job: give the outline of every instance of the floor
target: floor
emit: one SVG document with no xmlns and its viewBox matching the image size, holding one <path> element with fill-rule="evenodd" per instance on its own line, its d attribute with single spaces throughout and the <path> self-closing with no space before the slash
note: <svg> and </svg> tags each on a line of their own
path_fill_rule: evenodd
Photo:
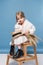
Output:
<svg viewBox="0 0 43 65">
<path fill-rule="evenodd" d="M 0 54 L 0 65 L 6 65 L 7 54 Z M 38 65 L 43 65 L 43 54 L 37 54 L 38 60 Z M 35 60 L 31 60 L 31 61 L 26 62 L 21 65 L 36 65 L 35 62 Z M 18 63 L 12 59 L 10 59 L 9 64 L 10 65 L 18 65 Z"/>
</svg>

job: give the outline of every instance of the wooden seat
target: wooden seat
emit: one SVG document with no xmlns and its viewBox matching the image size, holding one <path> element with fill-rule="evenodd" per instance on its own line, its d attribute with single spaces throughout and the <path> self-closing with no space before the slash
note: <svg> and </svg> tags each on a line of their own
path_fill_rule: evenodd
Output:
<svg viewBox="0 0 43 65">
<path fill-rule="evenodd" d="M 35 45 L 34 45 L 29 42 L 26 42 L 21 45 L 24 53 L 24 56 L 20 58 L 14 59 L 14 60 L 18 62 L 18 65 L 22 65 L 23 62 L 35 59 L 36 63 L 36 65 L 38 65 L 37 54 L 36 53 L 36 49 Z M 28 49 L 26 48 L 30 46 L 32 46 L 34 50 L 34 55 L 28 54 L 27 53 L 26 49 Z M 9 62 L 10 58 L 13 59 L 11 55 L 9 54 L 8 53 L 7 58 L 6 65 L 9 65 Z M 14 37 L 11 39 L 14 40 Z"/>
</svg>

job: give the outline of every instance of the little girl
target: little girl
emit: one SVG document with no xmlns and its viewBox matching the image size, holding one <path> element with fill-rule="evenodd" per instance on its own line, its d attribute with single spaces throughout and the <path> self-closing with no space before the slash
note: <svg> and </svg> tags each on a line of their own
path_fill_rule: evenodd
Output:
<svg viewBox="0 0 43 65">
<path fill-rule="evenodd" d="M 33 34 L 35 31 L 35 27 L 31 22 L 26 19 L 24 14 L 21 10 L 20 12 L 17 12 L 16 15 L 16 19 L 17 23 L 15 25 L 15 32 L 19 32 L 20 30 L 21 33 L 27 35 L 25 36 L 21 36 L 15 39 L 14 40 L 14 44 L 18 46 L 18 50 L 16 54 L 17 55 L 13 57 L 18 58 L 22 56 L 23 56 L 23 50 L 21 48 L 21 44 L 29 40 L 27 38 L 26 36 L 29 34 Z M 11 50 L 10 53 L 11 55 Z M 12 47 L 14 48 L 14 46 Z M 15 49 L 13 49 L 13 50 L 14 50 Z M 12 51 L 12 53 L 13 53 L 13 52 Z"/>
</svg>

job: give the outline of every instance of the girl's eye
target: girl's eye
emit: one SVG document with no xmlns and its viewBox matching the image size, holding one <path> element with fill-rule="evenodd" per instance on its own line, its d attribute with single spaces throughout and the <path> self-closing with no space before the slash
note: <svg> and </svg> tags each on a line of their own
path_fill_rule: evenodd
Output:
<svg viewBox="0 0 43 65">
<path fill-rule="evenodd" d="M 19 20 L 23 18 L 21 17 L 19 18 L 16 19 Z"/>
<path fill-rule="evenodd" d="M 19 20 L 19 18 L 16 19 Z"/>
</svg>

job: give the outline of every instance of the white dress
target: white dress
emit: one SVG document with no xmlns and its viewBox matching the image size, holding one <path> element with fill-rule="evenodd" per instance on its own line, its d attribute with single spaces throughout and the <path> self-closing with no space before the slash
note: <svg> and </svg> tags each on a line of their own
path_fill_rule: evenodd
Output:
<svg viewBox="0 0 43 65">
<path fill-rule="evenodd" d="M 31 35 L 32 34 L 35 32 L 35 26 L 30 22 L 26 19 L 23 24 L 24 25 L 19 25 L 18 22 L 15 26 L 15 31 L 23 30 L 22 31 L 22 33 L 26 33 L 24 32 L 29 31 Z M 16 45 L 21 44 L 29 40 L 25 37 L 27 36 L 21 36 L 15 39 L 14 40 L 14 44 Z M 11 45 L 11 42 L 10 43 Z"/>
</svg>

